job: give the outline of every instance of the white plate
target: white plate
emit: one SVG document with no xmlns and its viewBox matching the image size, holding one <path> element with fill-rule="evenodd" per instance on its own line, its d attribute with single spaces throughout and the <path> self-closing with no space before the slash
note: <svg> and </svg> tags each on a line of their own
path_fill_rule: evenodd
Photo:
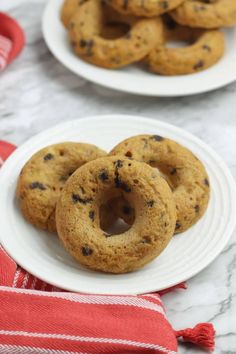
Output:
<svg viewBox="0 0 236 354">
<path fill-rule="evenodd" d="M 91 65 L 79 59 L 72 51 L 67 38 L 67 34 L 63 26 L 60 21 L 60 8 L 63 0 L 49 0 L 43 16 L 43 32 L 45 40 L 50 50 L 58 60 L 74 73 L 100 85 L 121 91 L 150 96 L 177 96 L 190 95 L 210 91 L 221 87 L 233 82 L 236 78 L 236 28 L 229 29 L 225 30 L 227 43 L 226 52 L 222 60 L 211 68 L 199 73 L 189 75 L 169 77 L 159 76 L 146 72 L 138 68 L 134 65 L 120 70 L 108 70 Z"/>
<path fill-rule="evenodd" d="M 1 231 L 1 242 L 10 255 L 24 268 L 41 279 L 59 287 L 73 291 L 90 293 L 129 294 L 150 292 L 170 287 L 195 275 L 212 262 L 225 246 L 231 235 L 236 222 L 236 193 L 234 181 L 228 169 L 215 152 L 204 143 L 187 132 L 166 123 L 146 118 L 116 115 L 85 118 L 61 124 L 34 137 L 16 150 L 3 166 L 0 172 L 0 184 L 1 188 L 0 199 Z M 26 222 L 20 214 L 15 198 L 15 190 L 17 178 L 22 167 L 31 155 L 39 149 L 49 144 L 67 140 L 93 143 L 109 151 L 117 143 L 127 137 L 141 133 L 158 134 L 176 140 L 192 150 L 204 163 L 210 176 L 211 188 L 211 197 L 208 209 L 204 217 L 193 227 L 185 233 L 175 236 L 162 254 L 154 261 L 140 270 L 129 274 L 121 275 L 104 274 L 87 270 L 74 261 L 63 248 L 57 238 L 44 232 L 38 230 Z"/>
</svg>

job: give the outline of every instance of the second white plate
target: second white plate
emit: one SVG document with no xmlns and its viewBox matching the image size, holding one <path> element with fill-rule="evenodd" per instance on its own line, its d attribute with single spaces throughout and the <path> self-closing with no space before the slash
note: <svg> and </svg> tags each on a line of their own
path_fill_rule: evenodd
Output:
<svg viewBox="0 0 236 354">
<path fill-rule="evenodd" d="M 108 70 L 91 65 L 78 58 L 72 51 L 68 40 L 66 31 L 60 21 L 60 10 L 63 0 L 49 0 L 45 10 L 42 21 L 44 38 L 50 50 L 57 59 L 69 69 L 76 74 L 81 76 L 90 81 L 112 89 L 137 94 L 151 96 L 179 96 L 190 95 L 210 91 L 226 85 L 236 80 L 236 28 L 233 28 L 225 30 L 226 38 L 226 52 L 223 58 L 214 66 L 202 72 L 189 75 L 169 77 L 155 75 L 140 69 L 134 65 L 118 70 Z"/>
<path fill-rule="evenodd" d="M 3 166 L 0 172 L 0 183 L 1 187 L 0 200 L 1 230 L 1 242 L 8 253 L 24 268 L 39 278 L 63 289 L 87 293 L 130 294 L 150 292 L 170 287 L 191 277 L 198 273 L 214 260 L 228 242 L 236 223 L 236 194 L 234 181 L 227 167 L 214 151 L 204 143 L 185 131 L 168 124 L 151 119 L 129 116 L 114 115 L 87 118 L 65 123 L 43 132 L 31 139 L 16 150 Z M 120 275 L 105 274 L 88 270 L 76 263 L 63 248 L 57 237 L 36 229 L 23 219 L 15 199 L 15 192 L 17 179 L 22 167 L 32 154 L 46 145 L 62 141 L 81 141 L 95 144 L 108 151 L 117 143 L 127 137 L 142 133 L 161 135 L 175 140 L 192 150 L 204 163 L 209 174 L 211 185 L 211 196 L 209 205 L 206 213 L 202 219 L 185 233 L 175 236 L 162 254 L 152 262 L 138 271 L 132 273 Z"/>
</svg>

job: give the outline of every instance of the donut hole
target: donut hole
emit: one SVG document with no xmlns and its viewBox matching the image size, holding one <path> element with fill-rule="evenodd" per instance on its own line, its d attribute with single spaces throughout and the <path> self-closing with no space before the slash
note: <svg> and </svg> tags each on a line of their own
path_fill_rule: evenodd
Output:
<svg viewBox="0 0 236 354">
<path fill-rule="evenodd" d="M 156 161 L 152 160 L 150 160 L 149 163 L 150 166 L 154 168 L 161 177 L 165 179 L 172 191 L 177 187 L 178 183 L 177 184 L 178 175 L 176 167 L 172 166 L 162 165 L 158 164 Z"/>
<path fill-rule="evenodd" d="M 183 27 L 182 30 L 181 28 L 182 33 L 179 33 L 179 38 L 177 34 L 176 35 L 172 34 L 172 36 L 170 35 L 167 36 L 166 41 L 166 48 L 174 49 L 178 48 L 182 48 L 187 47 L 193 44 L 197 39 L 197 37 L 195 33 L 191 33 L 187 32 L 188 30 Z M 186 30 L 186 34 L 185 32 Z"/>
<path fill-rule="evenodd" d="M 117 21 L 106 21 L 101 30 L 101 36 L 105 39 L 110 39 L 112 40 L 117 39 L 124 36 L 129 32 L 130 28 L 130 27 L 128 24 L 116 22 Z"/>
<path fill-rule="evenodd" d="M 105 39 L 109 39 L 113 40 L 124 36 L 129 32 L 131 27 L 129 23 L 115 10 L 105 4 L 103 4 L 102 21 L 102 25 L 100 31 L 100 35 Z"/>
<path fill-rule="evenodd" d="M 164 23 L 165 44 L 166 48 L 174 48 L 172 49 L 179 48 L 183 48 L 193 44 L 199 37 L 203 32 L 204 31 L 199 29 L 193 28 L 189 28 L 185 26 L 178 25 L 170 16 L 167 15 L 163 17 Z"/>
<path fill-rule="evenodd" d="M 122 234 L 129 230 L 130 229 L 132 225 L 127 224 L 123 219 L 119 218 L 117 218 L 114 223 L 110 226 L 105 231 L 110 237 L 116 235 Z"/>
<path fill-rule="evenodd" d="M 134 210 L 128 201 L 121 197 L 113 199 L 107 201 L 107 204 L 109 207 L 108 211 L 112 209 L 114 218 L 111 220 L 111 215 L 109 211 L 107 214 L 107 218 L 110 218 L 110 221 L 109 219 L 104 221 L 105 216 L 106 218 L 106 209 L 104 213 L 104 206 L 101 214 L 101 206 L 100 208 L 100 226 L 102 230 L 106 233 L 107 237 L 124 233 L 129 230 L 132 226 L 134 222 Z M 123 215 L 124 217 L 125 218 L 121 218 L 117 215 Z M 117 203 L 117 199 L 118 200 L 122 201 L 119 203 Z M 121 209 L 122 212 L 121 212 L 117 209 Z M 101 220 L 102 216 L 103 220 Z"/>
<path fill-rule="evenodd" d="M 179 40 L 177 41 L 175 41 L 171 40 L 167 42 L 166 45 L 167 48 L 183 48 L 189 46 L 190 43 L 188 42 Z"/>
</svg>

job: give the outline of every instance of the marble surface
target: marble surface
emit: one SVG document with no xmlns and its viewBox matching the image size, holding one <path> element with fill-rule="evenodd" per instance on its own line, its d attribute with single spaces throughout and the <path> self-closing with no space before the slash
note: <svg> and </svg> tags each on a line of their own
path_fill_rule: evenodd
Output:
<svg viewBox="0 0 236 354">
<path fill-rule="evenodd" d="M 11 65 L 4 73 L 0 74 L 0 140 L 4 139 L 19 145 L 33 135 L 42 130 L 61 122 L 95 114 L 118 113 L 141 115 L 164 121 L 183 128 L 199 137 L 215 149 L 218 154 L 222 156 L 231 169 L 232 173 L 236 178 L 236 83 L 214 92 L 185 98 L 148 98 L 119 93 L 99 87 L 73 75 L 59 63 L 53 57 L 49 52 L 42 37 L 41 26 L 41 16 L 46 0 L 0 0 L 0 11 L 6 11 L 20 21 L 26 33 L 27 44 L 20 58 Z M 236 353 L 236 231 L 230 242 L 220 256 L 206 269 L 189 281 L 187 290 L 175 292 L 165 296 L 165 302 L 169 318 L 174 327 L 178 329 L 191 326 L 198 322 L 210 321 L 214 323 L 217 332 L 216 347 L 215 353 L 230 354 Z M 200 353 L 203 352 L 190 346 L 180 346 L 179 353 Z"/>
</svg>

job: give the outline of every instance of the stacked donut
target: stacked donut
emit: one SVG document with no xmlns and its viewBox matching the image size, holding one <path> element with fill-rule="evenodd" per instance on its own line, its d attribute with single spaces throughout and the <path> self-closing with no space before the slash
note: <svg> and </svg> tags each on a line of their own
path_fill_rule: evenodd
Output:
<svg viewBox="0 0 236 354">
<path fill-rule="evenodd" d="M 95 146 L 90 144 L 67 142 L 49 146 L 39 151 L 30 158 L 23 168 L 19 177 L 17 188 L 17 197 L 22 213 L 26 220 L 38 228 L 56 233 L 69 253 L 81 264 L 95 270 L 114 273 L 124 273 L 138 269 L 157 257 L 167 246 L 174 234 L 186 231 L 200 219 L 205 212 L 207 207 L 210 193 L 209 178 L 203 165 L 189 150 L 172 140 L 156 135 L 140 135 L 126 139 L 113 148 L 109 154 Z M 117 219 L 123 219 L 130 227 L 124 232 L 116 233 L 109 231 Z"/>
<path fill-rule="evenodd" d="M 230 0 L 104 0 L 87 0 L 83 1 L 73 0 L 65 0 L 61 10 L 61 20 L 68 31 L 70 42 L 75 53 L 84 60 L 99 67 L 110 68 L 120 68 L 136 62 L 142 62 L 144 67 L 154 73 L 162 75 L 180 75 L 198 72 L 206 69 L 215 64 L 224 55 L 225 43 L 224 34 L 218 28 L 236 25 L 236 0 Z M 185 47 L 168 46 L 168 42 L 183 42 L 187 43 Z"/>
</svg>

